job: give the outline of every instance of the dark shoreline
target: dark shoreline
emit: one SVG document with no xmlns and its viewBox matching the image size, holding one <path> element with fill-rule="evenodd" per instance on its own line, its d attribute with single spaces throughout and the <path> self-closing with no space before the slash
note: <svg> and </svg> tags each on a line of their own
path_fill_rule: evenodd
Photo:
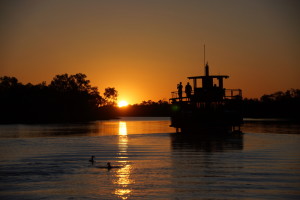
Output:
<svg viewBox="0 0 300 200">
<path fill-rule="evenodd" d="M 135 115 L 137 116 L 129 116 L 123 115 L 125 116 L 119 116 L 107 118 L 101 118 L 89 120 L 75 121 L 44 121 L 28 122 L 24 121 L 8 122 L 0 122 L 0 125 L 15 125 L 19 124 L 30 125 L 39 125 L 58 124 L 83 124 L 90 123 L 95 121 L 99 121 L 116 120 L 120 119 L 123 117 L 142 117 L 140 118 L 146 117 L 144 118 L 151 117 L 169 117 L 171 116 L 163 115 L 155 116 L 151 115 L 147 116 L 145 115 L 141 116 Z M 250 117 L 245 117 L 243 120 L 244 123 L 292 123 L 299 123 L 300 119 L 292 118 L 276 118 Z"/>
<path fill-rule="evenodd" d="M 299 122 L 300 120 L 300 119 L 292 118 L 269 118 L 265 117 L 267 118 L 259 117 L 246 117 L 242 120 L 245 122 Z"/>
</svg>

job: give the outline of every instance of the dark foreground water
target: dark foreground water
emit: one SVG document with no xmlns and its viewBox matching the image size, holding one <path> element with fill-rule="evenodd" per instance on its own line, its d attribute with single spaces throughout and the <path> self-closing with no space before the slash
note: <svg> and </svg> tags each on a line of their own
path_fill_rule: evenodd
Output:
<svg viewBox="0 0 300 200">
<path fill-rule="evenodd" d="M 300 199 L 300 125 L 275 121 L 267 122 L 247 121 L 242 128 L 244 135 L 237 137 L 229 137 L 216 139 L 208 138 L 197 138 L 174 133 L 174 129 L 169 127 L 169 118 L 125 118 L 120 120 L 92 122 L 87 124 L 51 125 L 0 125 L 0 199 L 168 199 Z M 119 165 L 124 167 L 109 170 L 98 167 L 104 165 L 109 161 L 114 165 Z M 96 163 L 92 166 L 88 161 L 91 155 L 96 156 Z"/>
</svg>

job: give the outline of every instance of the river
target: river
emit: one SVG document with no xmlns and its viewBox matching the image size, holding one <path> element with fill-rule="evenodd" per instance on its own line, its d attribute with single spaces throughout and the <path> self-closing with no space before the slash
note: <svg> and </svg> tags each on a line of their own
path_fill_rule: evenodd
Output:
<svg viewBox="0 0 300 200">
<path fill-rule="evenodd" d="M 259 120 L 247 119 L 242 127 L 243 134 L 239 136 L 219 138 L 201 138 L 175 133 L 174 129 L 169 126 L 169 118 L 122 118 L 118 120 L 98 121 L 78 124 L 24 125 L 0 125 L 0 199 L 146 199 L 300 199 L 300 125 L 276 120 Z M 102 168 L 110 161 L 111 165 L 121 167 L 109 169 Z M 93 165 L 89 160 L 93 154 L 96 161 Z"/>
</svg>

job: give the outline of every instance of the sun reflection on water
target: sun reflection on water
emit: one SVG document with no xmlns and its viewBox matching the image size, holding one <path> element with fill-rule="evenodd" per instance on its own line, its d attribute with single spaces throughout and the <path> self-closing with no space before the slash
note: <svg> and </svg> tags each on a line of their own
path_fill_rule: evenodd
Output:
<svg viewBox="0 0 300 200">
<path fill-rule="evenodd" d="M 117 173 L 116 174 L 117 179 L 113 182 L 119 187 L 117 189 L 116 187 L 114 194 L 118 196 L 119 197 L 124 200 L 129 198 L 129 197 L 132 193 L 131 187 L 129 186 L 135 182 L 130 178 L 131 169 L 131 165 L 126 165 L 125 167 L 118 169 Z"/>
<path fill-rule="evenodd" d="M 124 165 L 125 166 L 117 170 L 115 176 L 116 178 L 113 183 L 117 186 L 114 192 L 114 194 L 118 196 L 120 199 L 125 200 L 129 198 L 132 193 L 132 189 L 130 189 L 130 185 L 134 183 L 134 182 L 130 177 L 132 168 L 130 164 L 127 164 L 128 160 L 127 154 L 128 144 L 127 127 L 126 122 L 119 121 L 119 140 L 118 144 L 119 148 L 118 158 L 122 160 L 118 161 Z"/>
<path fill-rule="evenodd" d="M 126 122 L 124 122 L 120 121 L 119 124 L 119 135 L 127 135 L 127 126 Z"/>
<path fill-rule="evenodd" d="M 128 144 L 127 127 L 126 122 L 124 122 L 120 121 L 119 124 L 119 140 L 118 144 L 119 148 L 119 156 L 122 156 L 122 158 L 126 158 L 127 160 L 127 152 Z"/>
</svg>

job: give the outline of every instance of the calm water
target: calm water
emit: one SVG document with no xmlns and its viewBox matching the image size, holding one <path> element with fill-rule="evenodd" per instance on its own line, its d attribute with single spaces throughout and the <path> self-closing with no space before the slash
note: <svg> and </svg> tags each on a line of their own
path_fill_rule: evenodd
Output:
<svg viewBox="0 0 300 200">
<path fill-rule="evenodd" d="M 169 118 L 124 118 L 120 120 L 100 121 L 86 124 L 48 125 L 0 125 L 0 199 L 168 199 L 300 199 L 300 125 L 274 121 L 261 122 L 257 121 L 247 121 L 243 126 L 244 136 L 218 139 L 198 138 L 190 137 L 174 133 L 174 129 L 169 127 Z M 119 165 L 124 167 L 109 170 L 98 167 L 105 165 L 108 161 L 115 165 Z M 96 157 L 96 163 L 92 166 L 88 161 L 92 154 Z"/>
</svg>

